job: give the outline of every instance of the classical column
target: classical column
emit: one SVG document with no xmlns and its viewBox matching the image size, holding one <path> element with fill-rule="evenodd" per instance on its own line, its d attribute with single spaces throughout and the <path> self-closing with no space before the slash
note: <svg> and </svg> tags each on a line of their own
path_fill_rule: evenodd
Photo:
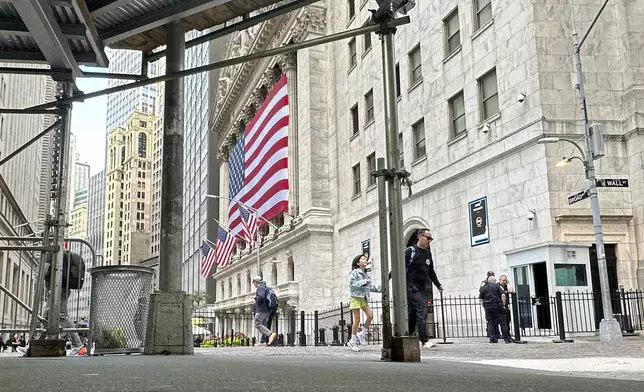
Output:
<svg viewBox="0 0 644 392">
<path fill-rule="evenodd" d="M 299 214 L 299 178 L 298 123 L 298 117 L 297 112 L 298 108 L 297 87 L 297 56 L 296 51 L 279 56 L 278 60 L 280 67 L 285 74 L 287 79 L 287 91 L 289 99 L 288 150 L 289 192 L 289 214 L 294 217 Z"/>
<path fill-rule="evenodd" d="M 219 193 L 221 196 L 228 197 L 229 182 L 229 178 L 228 174 L 229 170 L 229 145 L 223 144 L 219 151 L 218 157 L 221 163 L 220 166 L 220 188 Z M 229 202 L 227 199 L 221 198 L 219 200 L 219 209 L 220 213 L 219 220 L 222 224 L 227 225 Z"/>
</svg>

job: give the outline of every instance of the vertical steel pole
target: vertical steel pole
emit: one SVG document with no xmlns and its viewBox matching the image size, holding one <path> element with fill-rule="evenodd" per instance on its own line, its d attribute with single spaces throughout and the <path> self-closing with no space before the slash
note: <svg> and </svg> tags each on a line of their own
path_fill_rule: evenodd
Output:
<svg viewBox="0 0 644 392">
<path fill-rule="evenodd" d="M 257 275 L 262 277 L 263 280 L 263 273 L 261 272 L 260 257 L 260 251 L 261 235 L 259 231 L 259 229 L 258 228 L 256 234 L 256 238 L 257 244 L 256 242 L 257 252 Z"/>
<path fill-rule="evenodd" d="M 604 244 L 601 219 L 596 182 L 593 153 L 593 147 L 589 124 L 584 85 L 579 43 L 577 41 L 577 34 L 575 33 L 574 55 L 576 64 L 577 80 L 577 87 L 579 94 L 580 109 L 586 145 L 586 174 L 589 184 L 589 194 L 592 212 L 594 231 L 595 235 L 596 249 L 604 317 L 600 323 L 600 340 L 604 342 L 611 341 L 622 341 L 621 327 L 613 315 Z"/>
<path fill-rule="evenodd" d="M 389 235 L 390 241 L 392 278 L 394 309 L 394 325 L 393 332 L 394 336 L 409 336 L 408 326 L 406 280 L 403 256 L 404 252 L 402 226 L 402 209 L 401 184 L 398 178 L 393 176 L 388 176 L 389 222 Z M 394 39 L 395 29 L 384 27 L 381 31 L 384 92 L 386 136 L 387 169 L 394 172 L 399 166 L 399 153 L 397 144 L 398 138 L 398 127 L 395 84 Z"/>
<path fill-rule="evenodd" d="M 379 224 L 380 230 L 379 234 L 380 248 L 380 253 L 382 308 L 382 326 L 383 346 L 381 354 L 381 359 L 386 360 L 391 359 L 391 341 L 392 331 L 390 307 L 389 269 L 389 261 L 387 233 L 387 218 L 386 181 L 384 176 L 381 175 L 377 177 L 379 216 Z M 377 171 L 385 170 L 385 158 L 377 158 Z"/>
<path fill-rule="evenodd" d="M 33 311 L 31 315 L 29 338 L 31 340 L 35 338 L 35 332 L 40 311 L 41 300 L 44 286 L 44 267 L 50 254 L 47 252 L 41 252 L 38 269 L 35 293 L 32 301 L 32 307 Z M 50 214 L 46 214 L 43 235 L 43 246 L 49 246 L 50 222 L 51 218 Z"/>
<path fill-rule="evenodd" d="M 184 153 L 183 149 L 184 137 L 183 131 L 184 109 L 184 84 L 183 79 L 172 79 L 165 82 L 162 179 L 161 220 L 161 231 L 159 273 L 159 289 L 163 292 L 178 292 L 182 291 L 183 229 L 183 161 Z M 180 21 L 169 23 L 166 27 L 167 46 L 166 53 L 166 73 L 178 72 L 184 70 L 185 52 L 184 30 Z"/>
<path fill-rule="evenodd" d="M 47 335 L 51 338 L 58 338 L 59 334 L 59 321 L 61 305 L 62 286 L 62 272 L 64 253 L 64 242 L 66 227 L 67 203 L 68 199 L 67 194 L 67 177 L 69 173 L 69 169 L 68 165 L 70 152 L 69 150 L 71 130 L 71 117 L 72 103 L 61 103 L 58 105 L 61 112 L 60 144 L 59 149 L 59 165 L 57 191 L 55 196 L 54 205 L 54 210 L 53 243 L 59 247 L 58 255 L 52 255 L 50 290 L 49 297 L 49 309 Z M 73 84 L 68 82 L 61 83 L 63 99 L 71 97 L 73 93 Z"/>
</svg>

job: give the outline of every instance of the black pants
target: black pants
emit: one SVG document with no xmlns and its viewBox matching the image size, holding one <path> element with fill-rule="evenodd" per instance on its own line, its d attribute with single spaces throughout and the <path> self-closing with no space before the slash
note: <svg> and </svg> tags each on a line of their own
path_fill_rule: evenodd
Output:
<svg viewBox="0 0 644 392">
<path fill-rule="evenodd" d="M 499 335 L 498 327 L 501 326 L 501 334 L 503 339 L 511 339 L 509 332 L 508 325 L 506 318 L 507 314 L 507 310 L 500 306 L 485 306 L 485 313 L 487 324 L 487 330 L 488 338 L 492 339 L 496 339 Z"/>
<path fill-rule="evenodd" d="M 407 290 L 409 331 L 410 335 L 417 329 L 420 342 L 424 343 L 428 341 L 426 324 L 427 312 L 427 308 L 425 299 L 421 291 L 415 291 L 408 288 Z"/>
</svg>

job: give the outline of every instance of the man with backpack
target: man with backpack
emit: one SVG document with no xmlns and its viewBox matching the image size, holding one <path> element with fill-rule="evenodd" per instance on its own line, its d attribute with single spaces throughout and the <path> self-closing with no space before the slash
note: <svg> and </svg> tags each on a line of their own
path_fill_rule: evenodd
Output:
<svg viewBox="0 0 644 392">
<path fill-rule="evenodd" d="M 272 333 L 270 329 L 267 328 L 267 323 L 272 313 L 276 311 L 278 306 L 278 300 L 276 295 L 273 290 L 267 287 L 261 276 L 255 276 L 252 282 L 257 289 L 255 300 L 255 326 L 262 336 L 267 338 L 267 346 L 271 346 L 275 341 L 277 337 L 277 333 Z"/>
<path fill-rule="evenodd" d="M 83 287 L 85 272 L 85 265 L 83 259 L 79 254 L 65 250 L 63 261 L 61 289 L 60 308 L 60 313 L 59 322 L 63 328 L 75 328 L 74 324 L 67 318 L 68 314 L 68 300 L 72 290 L 79 290 Z M 83 345 L 82 340 L 77 332 L 66 332 L 72 343 L 72 349 L 66 354 L 70 356 L 78 355 Z M 51 280 L 51 259 L 52 255 L 49 255 L 44 267 L 44 280 L 47 297 L 45 298 L 50 298 Z M 49 303 L 43 313 L 48 316 L 49 310 Z M 22 347 L 21 353 L 27 354 L 27 347 Z"/>
<path fill-rule="evenodd" d="M 418 229 L 405 250 L 406 277 L 408 308 L 409 332 L 411 334 L 417 329 L 422 348 L 431 348 L 436 345 L 428 339 L 426 326 L 427 308 L 426 302 L 423 292 L 431 287 L 432 281 L 439 291 L 444 291 L 438 279 L 434 269 L 433 259 L 430 248 L 430 244 L 433 238 L 429 229 Z"/>
</svg>

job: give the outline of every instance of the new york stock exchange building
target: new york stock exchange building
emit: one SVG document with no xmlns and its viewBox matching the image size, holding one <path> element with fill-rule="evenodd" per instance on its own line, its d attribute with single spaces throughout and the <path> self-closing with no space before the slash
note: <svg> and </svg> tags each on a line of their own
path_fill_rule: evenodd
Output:
<svg viewBox="0 0 644 392">
<path fill-rule="evenodd" d="M 556 323 L 551 300 L 558 293 L 589 293 L 601 291 L 590 202 L 587 198 L 570 204 L 569 196 L 589 187 L 575 147 L 567 143 L 538 144 L 543 137 L 568 138 L 585 146 L 572 53 L 572 28 L 569 5 L 550 13 L 547 4 L 486 0 L 454 1 L 421 2 L 409 12 L 411 24 L 399 27 L 395 35 L 396 85 L 401 166 L 411 173 L 411 191 L 403 187 L 404 241 L 418 228 L 430 228 L 433 236 L 432 251 L 437 274 L 450 298 L 475 296 L 488 270 L 506 276 L 523 301 L 519 316 L 522 328 L 554 331 Z M 380 286 L 378 194 L 374 172 L 377 157 L 385 157 L 385 124 L 380 36 L 370 34 L 222 69 L 219 75 L 216 107 L 210 126 L 219 136 L 219 222 L 230 229 L 232 204 L 252 171 L 271 170 L 271 156 L 248 166 L 247 157 L 271 148 L 271 134 L 255 144 L 249 131 L 267 124 L 282 132 L 282 141 L 287 140 L 287 207 L 260 228 L 261 246 L 258 259 L 256 245 L 240 236 L 231 253 L 229 264 L 211 271 L 217 287 L 214 306 L 217 333 L 233 329 L 253 336 L 252 306 L 256 290 L 250 280 L 260 274 L 279 296 L 278 327 L 284 332 L 290 311 L 321 312 L 348 302 L 351 259 L 369 248 L 373 259 L 372 279 Z M 582 52 L 588 111 L 593 128 L 602 130 L 605 155 L 595 161 L 598 179 L 619 179 L 624 186 L 598 188 L 611 292 L 644 289 L 644 87 L 644 71 L 634 50 L 617 43 L 633 40 L 625 15 L 635 12 L 633 2 L 615 1 L 618 12 L 605 14 Z M 323 1 L 232 35 L 225 46 L 227 59 L 363 26 L 376 1 Z M 590 299 L 581 318 L 601 319 L 601 305 Z M 588 5 L 574 5 L 580 20 L 596 12 Z M 255 184 L 255 200 L 261 199 L 273 182 Z M 642 308 L 617 300 L 613 313 Z M 287 114 L 277 106 L 278 97 L 288 97 Z M 246 179 L 233 176 L 241 166 Z M 468 316 L 475 325 L 485 324 L 475 316 Z M 563 159 L 568 166 L 555 165 Z"/>
</svg>

